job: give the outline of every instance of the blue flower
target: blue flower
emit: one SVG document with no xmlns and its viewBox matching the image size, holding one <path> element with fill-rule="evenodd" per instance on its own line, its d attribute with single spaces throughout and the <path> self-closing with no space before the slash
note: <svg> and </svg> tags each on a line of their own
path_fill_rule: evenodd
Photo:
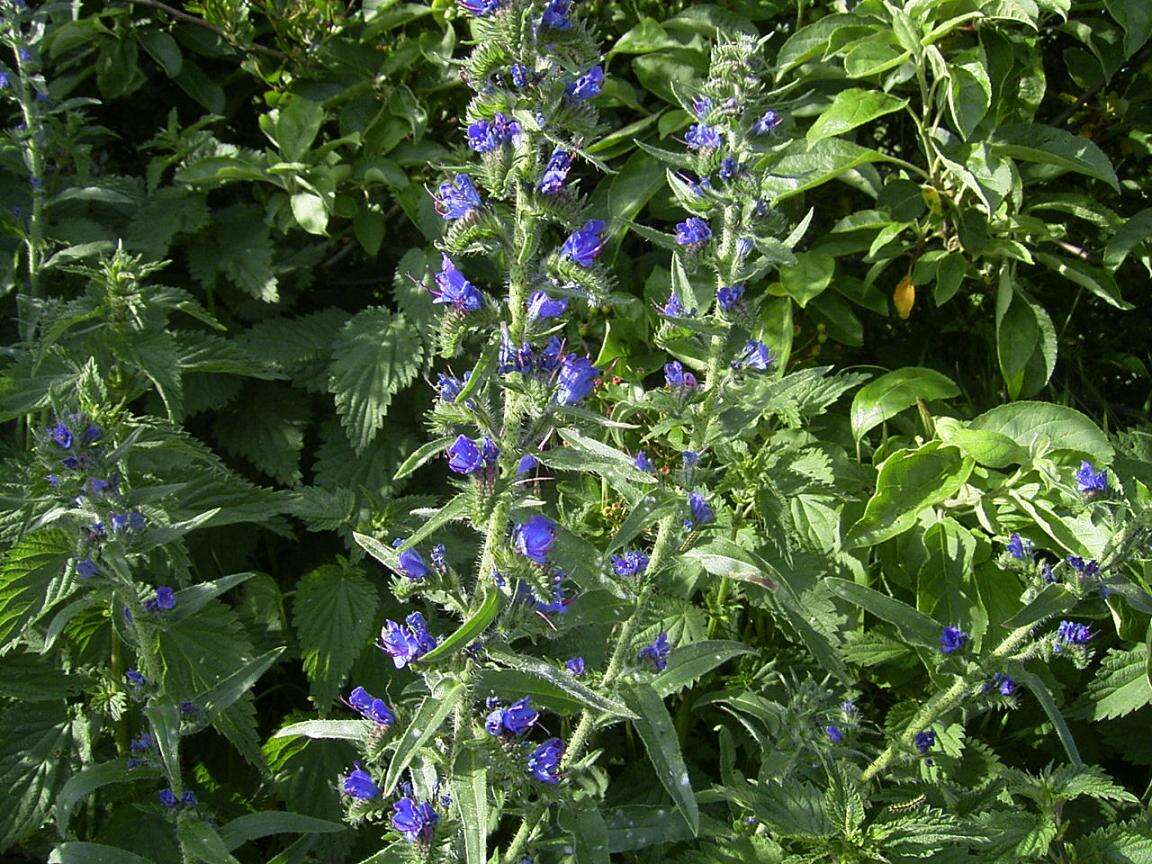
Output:
<svg viewBox="0 0 1152 864">
<path fill-rule="evenodd" d="M 692 111 L 698 118 L 703 119 L 711 112 L 713 104 L 712 99 L 702 96 L 697 96 L 692 101 Z"/>
<path fill-rule="evenodd" d="M 842 742 L 844 737 L 843 731 L 838 727 L 834 725 L 829 725 L 824 728 L 824 731 L 828 739 L 834 744 L 838 744 Z"/>
<path fill-rule="evenodd" d="M 496 463 L 499 454 L 498 449 L 492 440 L 488 437 L 474 441 L 461 434 L 447 450 L 449 458 L 449 467 L 453 472 L 464 475 L 470 475 L 485 467 L 490 467 Z"/>
<path fill-rule="evenodd" d="M 554 546 L 556 538 L 556 523 L 547 517 L 540 515 L 535 515 L 526 522 L 517 524 L 512 533 L 513 546 L 520 555 L 538 564 L 545 565 L 548 561 L 548 555 Z"/>
<path fill-rule="evenodd" d="M 466 372 L 462 379 L 442 373 L 438 373 L 437 391 L 439 399 L 443 402 L 454 402 L 470 379 L 471 372 Z"/>
<path fill-rule="evenodd" d="M 1034 547 L 1032 541 L 1023 539 L 1018 533 L 1012 533 L 1006 546 L 1006 550 L 1011 557 L 1018 560 L 1031 559 Z"/>
<path fill-rule="evenodd" d="M 742 237 L 737 240 L 737 255 L 740 260 L 742 260 L 750 253 L 754 246 L 754 243 L 752 239 L 748 237 Z"/>
<path fill-rule="evenodd" d="M 519 122 L 512 119 L 503 114 L 498 112 L 493 119 L 493 131 L 500 143 L 504 144 L 514 142 L 521 134 L 522 130 Z"/>
<path fill-rule="evenodd" d="M 492 121 L 482 118 L 469 125 L 466 131 L 466 139 L 469 147 L 476 152 L 482 154 L 491 152 L 499 148 L 502 142 L 495 125 Z"/>
<path fill-rule="evenodd" d="M 546 195 L 554 195 L 562 191 L 571 167 L 571 154 L 558 147 L 551 155 L 537 186 L 538 191 Z"/>
<path fill-rule="evenodd" d="M 638 470 L 645 472 L 649 472 L 653 471 L 655 466 L 647 456 L 643 450 L 637 452 L 634 462 L 635 466 Z"/>
<path fill-rule="evenodd" d="M 783 119 L 781 115 L 774 110 L 769 109 L 754 123 L 753 128 L 754 132 L 758 135 L 764 135 L 769 133 L 775 129 L 781 124 Z"/>
<path fill-rule="evenodd" d="M 10 79 L 7 73 L 0 71 L 0 90 L 7 89 L 10 83 Z"/>
<path fill-rule="evenodd" d="M 439 571 L 443 572 L 446 568 L 446 548 L 444 544 L 437 544 L 432 547 L 430 556 L 433 566 Z"/>
<path fill-rule="evenodd" d="M 720 147 L 722 143 L 722 136 L 716 129 L 703 123 L 691 124 L 685 136 L 685 143 L 692 150 L 712 150 Z"/>
<path fill-rule="evenodd" d="M 712 190 L 712 184 L 709 176 L 704 176 L 696 180 L 688 179 L 688 184 L 693 194 L 698 198 L 704 198 L 706 193 Z"/>
<path fill-rule="evenodd" d="M 405 796 L 393 803 L 392 827 L 401 833 L 409 843 L 426 843 L 431 840 L 440 817 L 429 802 L 417 802 L 409 796 Z"/>
<path fill-rule="evenodd" d="M 743 167 L 741 163 L 733 157 L 729 156 L 723 159 L 719 171 L 720 178 L 728 182 L 743 172 Z"/>
<path fill-rule="evenodd" d="M 662 306 L 658 307 L 658 311 L 662 316 L 672 318 L 685 317 L 685 310 L 682 302 L 676 292 L 671 290 L 668 298 Z"/>
<path fill-rule="evenodd" d="M 395 715 L 383 700 L 372 696 L 362 686 L 358 686 L 350 694 L 347 700 L 348 705 L 366 719 L 370 720 L 379 725 L 385 727 L 391 726 L 395 721 Z"/>
<path fill-rule="evenodd" d="M 194 793 L 190 790 L 183 792 L 181 799 L 182 806 L 189 807 L 195 807 L 198 802 Z"/>
<path fill-rule="evenodd" d="M 491 735 L 506 735 L 519 736 L 529 731 L 539 718 L 539 713 L 533 708 L 530 696 L 525 696 L 506 707 L 498 708 L 490 713 L 485 722 L 485 728 Z"/>
<path fill-rule="evenodd" d="M 603 250 L 604 239 L 602 235 L 606 223 L 601 219 L 588 220 L 583 227 L 570 234 L 560 249 L 560 255 L 571 259 L 579 266 L 586 269 L 592 266 Z"/>
<path fill-rule="evenodd" d="M 686 529 L 693 529 L 714 521 L 715 515 L 713 510 L 703 495 L 699 493 L 694 492 L 689 495 L 689 502 L 690 517 L 683 522 Z"/>
<path fill-rule="evenodd" d="M 407 627 L 392 620 L 386 620 L 381 632 L 378 644 L 381 650 L 391 657 L 396 668 L 402 668 L 434 648 L 436 643 L 429 633 L 422 615 L 415 611 L 405 619 Z"/>
<path fill-rule="evenodd" d="M 158 799 L 162 805 L 170 809 L 177 807 L 180 802 L 171 788 L 166 788 L 157 793 Z"/>
<path fill-rule="evenodd" d="M 102 436 L 102 431 L 98 426 L 92 425 L 88 425 L 82 436 L 82 442 L 85 444 L 92 444 L 99 440 Z"/>
<path fill-rule="evenodd" d="M 467 313 L 476 312 L 483 307 L 483 297 L 479 290 L 459 271 L 447 255 L 442 256 L 442 270 L 435 277 L 435 282 L 439 291 L 433 291 L 434 303 L 452 305 L 456 310 Z"/>
<path fill-rule="evenodd" d="M 544 742 L 532 751 L 527 760 L 527 770 L 530 776 L 539 781 L 550 784 L 557 784 L 560 778 L 559 767 L 565 751 L 564 743 L 558 738 L 551 738 Z"/>
<path fill-rule="evenodd" d="M 568 406 L 576 405 L 591 393 L 599 377 L 599 371 L 592 363 L 590 358 L 568 353 L 562 358 L 558 377 L 555 397 L 558 404 Z"/>
<path fill-rule="evenodd" d="M 540 353 L 538 360 L 538 367 L 542 372 L 550 373 L 559 367 L 563 354 L 563 342 L 556 336 L 552 336 L 546 346 Z"/>
<path fill-rule="evenodd" d="M 596 96 L 601 92 L 605 76 L 601 66 L 596 65 L 568 85 L 565 91 L 572 101 L 581 102 Z"/>
<path fill-rule="evenodd" d="M 537 467 L 538 463 L 538 459 L 532 454 L 526 454 L 520 458 L 517 464 L 516 471 L 516 476 L 521 476 L 529 473 Z"/>
<path fill-rule="evenodd" d="M 545 320 L 558 317 L 566 311 L 568 303 L 567 298 L 552 299 L 544 290 L 537 290 L 532 293 L 527 303 L 528 316 L 530 320 Z"/>
<path fill-rule="evenodd" d="M 1106 469 L 1096 470 L 1092 461 L 1084 460 L 1075 475 L 1080 492 L 1089 500 L 1105 494 L 1109 491 L 1109 483 Z"/>
<path fill-rule="evenodd" d="M 569 659 L 565 662 L 565 667 L 567 671 L 575 677 L 581 677 L 585 674 L 586 666 L 584 658 L 577 656 Z"/>
<path fill-rule="evenodd" d="M 521 64 L 515 62 L 510 69 L 510 75 L 514 86 L 519 89 L 527 85 L 529 73 L 527 68 Z"/>
<path fill-rule="evenodd" d="M 661 632 L 652 642 L 641 649 L 638 653 L 638 659 L 649 661 L 656 671 L 663 671 L 667 666 L 667 659 L 671 653 L 672 647 L 666 632 Z"/>
<path fill-rule="evenodd" d="M 427 628 L 425 620 L 422 614 L 418 612 L 413 612 L 406 617 L 405 621 L 411 631 L 419 652 L 420 656 L 432 650 L 437 646 L 437 642 L 431 635 Z"/>
<path fill-rule="evenodd" d="M 934 730 L 928 729 L 917 733 L 914 737 L 914 745 L 921 755 L 925 754 L 936 744 L 936 735 Z"/>
<path fill-rule="evenodd" d="M 190 700 L 182 700 L 179 705 L 179 710 L 182 716 L 187 717 L 193 717 L 199 714 L 200 710 L 196 703 Z"/>
<path fill-rule="evenodd" d="M 50 430 L 50 439 L 59 447 L 66 450 L 71 448 L 74 442 L 74 438 L 73 434 L 67 425 L 62 421 L 58 421 Z"/>
<path fill-rule="evenodd" d="M 615 574 L 624 577 L 629 577 L 641 575 L 645 572 L 650 560 L 649 556 L 640 550 L 629 550 L 620 555 L 613 555 L 610 560 Z"/>
<path fill-rule="evenodd" d="M 572 23 L 567 17 L 570 12 L 572 0 L 550 0 L 542 16 L 541 23 L 544 27 L 560 30 L 571 29 Z"/>
<path fill-rule="evenodd" d="M 471 14 L 483 17 L 491 14 L 500 8 L 502 0 L 458 0 L 460 7 Z"/>
<path fill-rule="evenodd" d="M 398 559 L 399 568 L 402 574 L 412 581 L 421 581 L 426 577 L 429 571 L 426 563 L 418 551 L 413 548 L 405 550 L 399 554 Z M 403 540 L 398 538 L 393 541 L 392 547 L 397 548 L 403 544 Z"/>
<path fill-rule="evenodd" d="M 545 614 L 562 614 L 566 612 L 568 602 L 565 597 L 563 586 L 565 575 L 562 571 L 556 571 L 552 579 L 552 590 L 550 599 L 546 602 L 535 598 L 533 604 L 536 611 Z"/>
<path fill-rule="evenodd" d="M 691 251 L 696 251 L 703 247 L 712 237 L 712 232 L 706 220 L 693 216 L 682 222 L 677 223 L 675 239 L 677 243 Z"/>
<path fill-rule="evenodd" d="M 130 668 L 125 673 L 125 679 L 129 685 L 135 688 L 140 688 L 146 685 L 147 682 L 145 677 L 138 669 Z"/>
<path fill-rule="evenodd" d="M 748 340 L 742 352 L 737 359 L 733 361 L 733 368 L 757 371 L 770 371 L 775 363 L 771 350 L 762 342 L 758 340 Z"/>
<path fill-rule="evenodd" d="M 146 753 L 152 750 L 153 744 L 153 739 L 150 733 L 146 732 L 142 732 L 138 737 L 131 740 L 130 745 L 130 750 L 134 753 Z"/>
<path fill-rule="evenodd" d="M 1095 560 L 1091 560 L 1086 561 L 1079 556 L 1068 556 L 1066 560 L 1071 567 L 1078 573 L 1081 579 L 1092 578 L 1099 576 L 1099 564 Z"/>
<path fill-rule="evenodd" d="M 949 626 L 945 626 L 941 633 L 940 640 L 941 652 L 945 654 L 950 654 L 962 649 L 969 639 L 969 635 L 957 627 Z"/>
<path fill-rule="evenodd" d="M 745 293 L 746 289 L 744 285 L 740 284 L 734 284 L 730 286 L 724 286 L 718 289 L 716 293 L 717 304 L 722 311 L 727 312 L 731 312 L 739 306 Z"/>
<path fill-rule="evenodd" d="M 362 769 L 359 762 L 354 762 L 354 770 L 350 772 L 344 777 L 342 785 L 343 793 L 357 800 L 366 801 L 380 796 L 381 792 L 367 772 Z"/>
<path fill-rule="evenodd" d="M 669 389 L 682 392 L 696 389 L 697 381 L 693 373 L 685 371 L 680 361 L 672 361 L 664 366 L 665 381 Z"/>
<path fill-rule="evenodd" d="M 165 586 L 160 586 L 155 589 L 153 597 L 144 602 L 144 609 L 155 614 L 170 611 L 176 606 L 176 598 L 175 593 L 172 588 Z"/>
<path fill-rule="evenodd" d="M 1057 628 L 1056 639 L 1053 649 L 1054 653 L 1061 653 L 1064 646 L 1082 646 L 1088 644 L 1094 636 L 1089 626 L 1063 619 Z"/>
<path fill-rule="evenodd" d="M 701 457 L 698 452 L 690 450 L 686 450 L 682 452 L 682 459 L 685 469 L 695 468 L 699 463 Z"/>
<path fill-rule="evenodd" d="M 1018 686 L 1015 681 L 1002 672 L 998 672 L 993 676 L 992 686 L 1003 696 L 1012 696 L 1016 691 Z"/>
<path fill-rule="evenodd" d="M 89 579 L 99 575 L 99 570 L 90 558 L 85 558 L 78 561 L 76 565 L 76 571 L 79 578 L 84 579 Z"/>
<path fill-rule="evenodd" d="M 435 197 L 435 210 L 444 219 L 450 221 L 468 218 L 482 208 L 483 202 L 469 175 L 464 172 L 456 175 L 453 181 L 441 183 Z"/>
</svg>

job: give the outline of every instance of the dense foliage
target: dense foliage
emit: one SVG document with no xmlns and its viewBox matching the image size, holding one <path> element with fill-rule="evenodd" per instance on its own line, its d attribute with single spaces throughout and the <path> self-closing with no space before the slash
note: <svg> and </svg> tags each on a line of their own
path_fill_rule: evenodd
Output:
<svg viewBox="0 0 1152 864">
<path fill-rule="evenodd" d="M 86 2 L 0 0 L 0 249 L 4 352 L 0 356 L 0 854 L 6 860 L 93 864 L 356 862 L 779 864 L 960 861 L 1152 864 L 1152 509 L 1152 317 L 1142 295 L 1152 268 L 1152 207 L 1144 201 L 1152 163 L 1152 15 L 1145 0 L 545 0 Z"/>
</svg>

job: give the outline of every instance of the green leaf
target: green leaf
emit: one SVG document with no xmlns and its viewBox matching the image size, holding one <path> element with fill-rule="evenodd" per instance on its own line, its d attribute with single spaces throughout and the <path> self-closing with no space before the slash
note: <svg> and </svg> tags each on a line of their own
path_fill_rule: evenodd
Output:
<svg viewBox="0 0 1152 864">
<path fill-rule="evenodd" d="M 1095 721 L 1116 719 L 1143 708 L 1152 702 L 1152 683 L 1148 675 L 1150 653 L 1148 643 L 1138 643 L 1135 647 L 1126 650 L 1109 649 L 1101 664 L 1100 668 L 1088 686 L 1087 695 L 1093 704 L 1092 717 Z"/>
<path fill-rule="evenodd" d="M 1043 446 L 1050 451 L 1071 451 L 1089 456 L 1098 462 L 1107 464 L 1113 460 L 1114 450 L 1107 437 L 1092 420 L 1083 414 L 1066 406 L 1050 403 L 1022 401 L 996 407 L 970 421 L 970 429 L 997 433 L 1005 436 L 1030 452 L 1037 447 Z"/>
<path fill-rule="evenodd" d="M 947 97 L 949 109 L 957 129 L 965 141 L 970 139 L 977 126 L 987 113 L 991 105 L 992 85 L 984 65 L 978 61 L 968 63 L 950 65 Z"/>
<path fill-rule="evenodd" d="M 1131 252 L 1152 234 L 1152 208 L 1146 208 L 1133 215 L 1116 233 L 1108 242 L 1103 255 L 1103 262 L 1106 269 L 1114 271 L 1120 267 Z"/>
<path fill-rule="evenodd" d="M 831 282 L 835 271 L 835 260 L 832 256 L 819 252 L 806 252 L 796 256 L 796 265 L 783 270 L 780 274 L 781 285 L 802 309 L 814 298 L 824 292 Z"/>
<path fill-rule="evenodd" d="M 666 668 L 651 680 L 650 685 L 662 699 L 678 692 L 734 657 L 749 653 L 753 650 L 739 642 L 727 640 L 706 640 L 677 647 L 670 657 Z"/>
<path fill-rule="evenodd" d="M 650 685 L 638 682 L 624 689 L 623 693 L 626 704 L 638 716 L 632 722 L 640 736 L 658 778 L 669 794 L 695 836 L 699 833 L 700 815 L 674 726 L 662 699 Z"/>
<path fill-rule="evenodd" d="M 1071 609 L 1078 599 L 1060 584 L 1048 584 L 1036 596 L 1003 625 L 1007 629 L 1014 629 L 1035 624 Z"/>
<path fill-rule="evenodd" d="M 1112 275 L 1106 271 L 1074 258 L 1068 258 L 1037 251 L 1035 257 L 1037 261 L 1075 284 L 1087 289 L 1093 294 L 1115 308 L 1127 310 L 1134 308 L 1131 303 L 1123 299 L 1119 286 Z"/>
<path fill-rule="evenodd" d="M 842 578 L 830 577 L 824 581 L 833 593 L 894 626 L 907 642 L 932 649 L 939 649 L 942 625 L 903 602 L 863 585 Z"/>
<path fill-rule="evenodd" d="M 465 864 L 487 864 L 488 799 L 487 758 L 480 748 L 466 743 L 457 756 L 451 783 L 453 801 L 458 811 L 464 835 Z"/>
<path fill-rule="evenodd" d="M 1118 192 L 1119 183 L 1110 161 L 1101 149 L 1090 140 L 1057 128 L 1036 123 L 1021 123 L 1001 126 L 994 133 L 992 142 L 995 152 L 1023 161 L 1039 163 L 1082 174 L 1105 182 Z"/>
<path fill-rule="evenodd" d="M 278 730 L 273 737 L 277 738 L 299 736 L 313 739 L 363 741 L 368 737 L 371 727 L 368 721 L 358 719 L 356 720 L 313 720 L 290 724 Z"/>
<path fill-rule="evenodd" d="M 0 786 L 3 790 L 3 805 L 0 809 L 0 850 L 4 850 L 34 831 L 48 818 L 65 777 L 65 771 L 73 749 L 72 726 L 64 701 L 26 704 L 10 704 L 0 715 Z"/>
<path fill-rule="evenodd" d="M 784 199 L 824 184 L 856 168 L 872 162 L 889 161 L 889 157 L 876 150 L 860 146 L 844 139 L 828 138 L 812 143 L 799 140 L 788 146 L 771 170 L 777 176 L 766 180 L 765 187 L 777 192 L 778 198 Z"/>
<path fill-rule="evenodd" d="M 1126 57 L 1132 57 L 1152 36 L 1152 8 L 1143 0 L 1105 0 L 1105 5 L 1109 12 L 1121 25 L 1125 30 L 1124 50 Z"/>
<path fill-rule="evenodd" d="M 308 233 L 325 237 L 329 216 L 328 211 L 323 198 L 314 192 L 302 191 L 291 194 L 290 201 L 292 213 L 298 225 Z"/>
<path fill-rule="evenodd" d="M 158 772 L 145 768 L 137 768 L 130 771 L 124 758 L 111 761 L 89 765 L 70 777 L 60 790 L 55 802 L 54 812 L 58 830 L 61 835 L 68 837 L 71 813 L 91 794 L 104 786 L 143 779 L 156 779 Z"/>
<path fill-rule="evenodd" d="M 270 303 L 279 300 L 278 281 L 273 268 L 275 249 L 271 239 L 270 228 L 265 222 L 261 210 L 241 205 L 237 205 L 213 212 L 210 230 L 187 247 L 188 267 L 193 277 L 207 288 L 215 286 L 221 276 L 255 299 Z"/>
<path fill-rule="evenodd" d="M 284 385 L 264 385 L 246 392 L 245 410 L 220 412 L 214 425 L 217 440 L 227 452 L 245 458 L 266 475 L 287 485 L 298 485 L 302 478 L 300 462 L 310 418 L 307 402 L 294 397 L 294 390 Z"/>
<path fill-rule="evenodd" d="M 167 621 L 173 622 L 185 619 L 196 613 L 211 601 L 256 575 L 254 572 L 242 572 L 223 577 L 214 581 L 203 582 L 176 592 L 176 607 L 168 614 Z"/>
<path fill-rule="evenodd" d="M 55 847 L 48 858 L 48 864 L 155 864 L 152 860 L 120 848 L 90 842 L 67 842 Z"/>
<path fill-rule="evenodd" d="M 456 440 L 456 436 L 448 435 L 436 439 L 423 445 L 411 454 L 396 470 L 393 479 L 398 480 L 408 476 L 420 467 L 449 446 Z"/>
<path fill-rule="evenodd" d="M 176 826 L 182 852 L 191 861 L 203 864 L 239 864 L 215 829 L 206 822 L 194 818 L 180 820 Z"/>
<path fill-rule="evenodd" d="M 293 619 L 298 635 L 305 672 L 309 679 L 311 696 L 318 709 L 326 710 L 336 697 L 355 661 L 371 640 L 378 595 L 373 585 L 357 570 L 336 564 L 321 566 L 300 579 L 293 605 Z"/>
<path fill-rule="evenodd" d="M 690 828 L 676 811 L 660 806 L 628 805 L 611 810 L 608 817 L 608 837 L 610 852 L 616 854 L 644 849 L 650 846 L 690 840 L 694 837 Z"/>
<path fill-rule="evenodd" d="M 1010 283 L 1006 278 L 1001 278 L 999 290 L 996 321 L 997 352 L 1001 370 L 1010 395 L 1013 399 L 1035 395 L 1047 384 L 1055 367 L 1058 342 L 1055 329 L 1046 311 Z"/>
<path fill-rule="evenodd" d="M 280 811 L 263 811 L 254 813 L 249 813 L 232 820 L 220 828 L 219 835 L 226 848 L 231 851 L 246 843 L 271 835 L 291 833 L 298 834 L 335 833 L 345 831 L 348 827 L 343 824 L 300 814 Z"/>
<path fill-rule="evenodd" d="M 852 88 L 838 92 L 831 105 L 823 111 L 809 128 L 806 137 L 809 142 L 815 142 L 827 138 L 840 135 L 887 114 L 901 110 L 908 104 L 907 100 L 895 97 L 881 91 Z"/>
<path fill-rule="evenodd" d="M 589 708 L 616 716 L 631 719 L 637 717 L 627 705 L 612 699 L 601 695 L 576 679 L 566 670 L 545 662 L 493 648 L 489 648 L 489 655 L 492 659 L 513 669 L 529 673 L 546 681 L 574 698 Z"/>
<path fill-rule="evenodd" d="M 335 396 L 337 409 L 349 438 L 359 454 L 365 449 L 382 426 L 393 396 L 414 380 L 420 368 L 422 357 L 422 342 L 403 316 L 395 316 L 384 307 L 372 307 L 356 315 L 341 332 L 334 349 L 330 387 Z"/>
<path fill-rule="evenodd" d="M 9 644 L 38 615 L 53 592 L 53 587 L 63 577 L 65 566 L 74 549 L 74 541 L 61 529 L 48 529 L 27 534 L 8 550 L 0 567 L 0 647 Z"/>
<path fill-rule="evenodd" d="M 569 833 L 572 839 L 572 856 L 573 864 L 610 864 L 610 845 L 608 827 L 600 811 L 584 803 L 560 809 L 558 820 L 560 827 Z"/>
<path fill-rule="evenodd" d="M 880 467 L 875 492 L 868 502 L 863 515 L 848 531 L 845 541 L 848 546 L 862 547 L 874 545 L 896 536 L 912 527 L 921 511 L 954 496 L 966 482 L 974 466 L 973 460 L 963 456 L 957 448 L 929 444 L 916 450 L 900 450 L 888 457 Z"/>
<path fill-rule="evenodd" d="M 936 419 L 935 424 L 937 435 L 945 444 L 959 448 L 961 452 L 975 460 L 978 464 L 996 468 L 1003 468 L 1013 464 L 1023 464 L 1029 460 L 1029 452 L 1007 436 L 996 432 L 971 429 L 953 418 L 942 417 Z"/>
<path fill-rule="evenodd" d="M 180 712 L 177 703 L 170 699 L 154 698 L 145 707 L 144 714 L 150 725 L 152 735 L 159 751 L 163 765 L 171 786 L 178 795 L 181 791 L 181 781 L 179 756 L 180 730 Z"/>
<path fill-rule="evenodd" d="M 453 656 L 473 642 L 495 619 L 500 609 L 502 595 L 496 590 L 489 590 L 485 595 L 479 607 L 466 619 L 462 625 L 432 650 L 418 658 L 418 663 L 423 664 L 434 663 Z"/>
<path fill-rule="evenodd" d="M 320 104 L 297 96 L 286 97 L 287 104 L 280 107 L 276 117 L 274 138 L 286 162 L 299 162 L 304 160 L 324 121 L 324 110 Z"/>
<path fill-rule="evenodd" d="M 226 677 L 209 690 L 197 696 L 193 701 L 202 709 L 206 722 L 211 722 L 220 713 L 232 705 L 253 687 L 257 681 L 286 649 L 282 646 L 271 650 L 249 662 Z"/>
<path fill-rule="evenodd" d="M 584 435 L 575 429 L 568 428 L 559 430 L 559 435 L 569 446 L 565 448 L 551 448 L 538 454 L 539 460 L 547 466 L 559 469 L 593 473 L 613 479 L 647 485 L 657 482 L 653 476 L 636 468 L 632 457 L 615 448 Z"/>
<path fill-rule="evenodd" d="M 951 398 L 960 395 L 960 390 L 950 378 L 932 369 L 921 367 L 904 367 L 881 376 L 860 388 L 853 399 L 851 410 L 851 424 L 854 437 L 859 440 L 870 430 L 920 401 L 929 401 Z"/>
<path fill-rule="evenodd" d="M 935 620 L 958 626 L 967 631 L 974 631 L 973 623 L 982 613 L 970 578 L 977 543 L 970 532 L 954 519 L 946 518 L 933 524 L 924 532 L 923 541 L 929 557 L 921 567 L 917 577 L 917 609 Z"/>
<path fill-rule="evenodd" d="M 422 747 L 426 745 L 439 731 L 442 724 L 455 707 L 457 702 L 466 696 L 466 688 L 461 682 L 450 681 L 445 683 L 441 690 L 424 698 L 409 724 L 398 738 L 398 743 L 388 767 L 382 791 L 385 796 L 390 795 L 400 780 L 403 773 Z"/>
</svg>

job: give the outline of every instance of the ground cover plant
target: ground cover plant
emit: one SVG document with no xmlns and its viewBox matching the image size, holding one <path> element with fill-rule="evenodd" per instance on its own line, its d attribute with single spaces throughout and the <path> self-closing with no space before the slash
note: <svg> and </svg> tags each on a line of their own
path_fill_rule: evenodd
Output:
<svg viewBox="0 0 1152 864">
<path fill-rule="evenodd" d="M 4 860 L 89 864 L 727 862 L 1151 862 L 1152 482 L 1149 152 L 1152 17 L 1141 0 L 727 0 L 711 4 L 617 0 L 433 0 L 429 2 L 1 2 L 0 299 L 5 309 L 0 367 L 0 853 Z"/>
</svg>

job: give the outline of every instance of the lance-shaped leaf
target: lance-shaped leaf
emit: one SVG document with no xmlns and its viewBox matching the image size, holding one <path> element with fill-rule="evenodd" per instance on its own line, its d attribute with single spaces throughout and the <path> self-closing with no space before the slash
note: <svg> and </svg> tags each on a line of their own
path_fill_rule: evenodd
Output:
<svg viewBox="0 0 1152 864">
<path fill-rule="evenodd" d="M 454 442 L 456 436 L 443 436 L 425 444 L 412 453 L 397 469 L 393 477 L 394 480 L 399 480 L 411 474 L 428 461 Z"/>
<path fill-rule="evenodd" d="M 459 813 L 464 839 L 466 864 L 487 864 L 487 848 L 486 844 L 488 823 L 487 773 L 487 757 L 478 747 L 466 743 L 457 756 L 451 783 L 453 801 Z"/>
<path fill-rule="evenodd" d="M 1013 679 L 1031 690 L 1052 724 L 1071 762 L 1076 765 L 1083 764 L 1071 732 L 1048 687 L 1040 677 L 1033 673 L 1026 671 L 1020 663 L 1010 663 L 1006 673 Z"/>
<path fill-rule="evenodd" d="M 603 816 L 598 809 L 590 807 L 586 801 L 577 805 L 561 809 L 558 820 L 561 827 L 570 834 L 573 842 L 573 859 L 576 864 L 610 864 L 610 848 L 608 828 Z"/>
<path fill-rule="evenodd" d="M 227 823 L 219 830 L 219 835 L 227 850 L 231 851 L 246 843 L 268 836 L 279 834 L 303 834 L 334 833 L 346 830 L 347 826 L 340 823 L 296 813 L 280 811 L 266 811 L 246 814 Z"/>
<path fill-rule="evenodd" d="M 192 615 L 207 605 L 210 601 L 254 576 L 255 572 L 243 572 L 223 577 L 220 579 L 201 583 L 176 592 L 176 606 L 168 615 L 168 621 L 179 621 Z"/>
<path fill-rule="evenodd" d="M 669 658 L 667 667 L 650 681 L 651 686 L 661 698 L 667 697 L 690 685 L 696 680 L 729 660 L 752 651 L 752 649 L 739 642 L 728 640 L 707 640 L 677 647 Z"/>
<path fill-rule="evenodd" d="M 499 611 L 501 595 L 499 591 L 489 590 L 484 597 L 478 609 L 454 632 L 432 650 L 418 658 L 418 662 L 422 664 L 433 663 L 452 656 L 472 643 L 495 619 Z"/>
<path fill-rule="evenodd" d="M 565 669 L 521 655 L 490 648 L 488 653 L 492 659 L 507 666 L 539 677 L 573 697 L 589 708 L 619 717 L 634 719 L 637 715 L 625 704 L 615 699 L 603 696 L 576 679 Z"/>
<path fill-rule="evenodd" d="M 205 723 L 210 723 L 223 711 L 232 705 L 246 693 L 286 649 L 282 645 L 254 659 L 223 679 L 209 690 L 195 697 L 193 701 L 202 711 Z"/>
<path fill-rule="evenodd" d="M 833 593 L 896 627 L 907 642 L 931 648 L 938 648 L 943 627 L 933 619 L 921 613 L 909 605 L 865 586 L 841 578 L 829 577 L 825 582 Z"/>
<path fill-rule="evenodd" d="M 154 864 L 152 860 L 120 848 L 101 844 L 85 842 L 66 842 L 56 847 L 49 855 L 48 864 Z"/>
<path fill-rule="evenodd" d="M 700 816 L 696 800 L 682 755 L 678 738 L 670 716 L 661 698 L 649 684 L 639 683 L 624 689 L 624 697 L 628 705 L 638 716 L 633 720 L 633 724 L 640 736 L 658 778 L 669 794 L 695 836 L 699 830 Z"/>
<path fill-rule="evenodd" d="M 70 818 L 73 811 L 90 795 L 104 786 L 143 779 L 153 780 L 160 776 L 157 770 L 144 767 L 129 770 L 125 759 L 117 759 L 110 761 L 89 765 L 70 777 L 64 785 L 56 799 L 54 812 L 58 830 L 62 836 L 68 836 Z"/>
<path fill-rule="evenodd" d="M 387 770 L 383 790 L 384 795 L 390 795 L 400 780 L 401 776 L 421 748 L 436 735 L 445 719 L 453 710 L 456 704 L 466 694 L 466 689 L 461 682 L 450 682 L 439 692 L 425 697 L 399 740 Z"/>
<path fill-rule="evenodd" d="M 1003 625 L 1006 629 L 1017 629 L 1021 627 L 1029 626 L 1065 612 L 1073 607 L 1077 602 L 1077 598 L 1062 585 L 1053 583 L 1045 586 L 1028 604 Z"/>
<path fill-rule="evenodd" d="M 313 720 L 290 724 L 276 731 L 273 736 L 277 738 L 284 737 L 301 736 L 314 739 L 327 739 L 348 740 L 358 742 L 366 740 L 369 734 L 371 727 L 368 721 L 358 719 L 354 720 Z"/>
<path fill-rule="evenodd" d="M 179 763 L 180 711 L 176 703 L 169 699 L 153 699 L 148 704 L 144 712 L 150 724 L 153 738 L 159 751 L 171 787 L 177 795 L 182 791 Z"/>
</svg>

